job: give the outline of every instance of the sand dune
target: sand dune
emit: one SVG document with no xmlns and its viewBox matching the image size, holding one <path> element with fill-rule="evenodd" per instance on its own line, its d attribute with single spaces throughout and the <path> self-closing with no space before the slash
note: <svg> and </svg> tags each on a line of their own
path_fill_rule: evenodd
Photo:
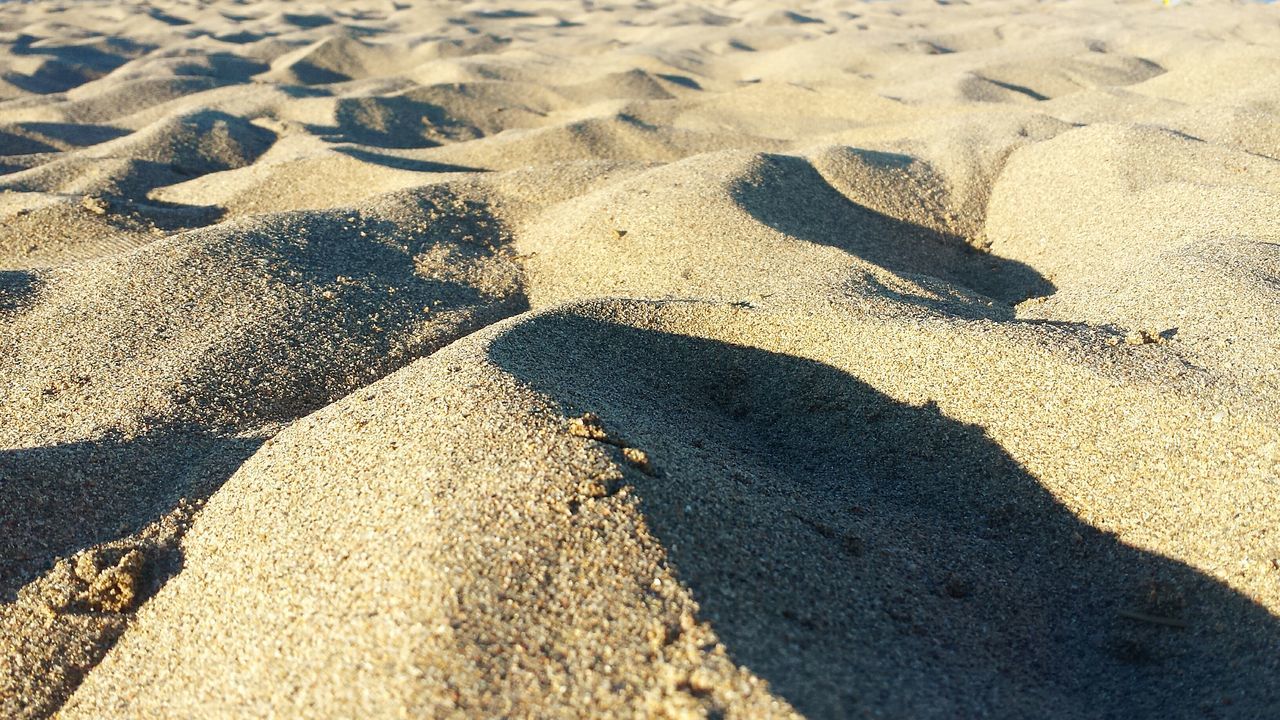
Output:
<svg viewBox="0 0 1280 720">
<path fill-rule="evenodd" d="M 1280 478 L 1280 88 L 1280 14 L 1261 3 L 979 3 L 568 2 L 119 3 L 38 1 L 0 6 L 0 716 L 11 717 L 1272 717 L 1280 707 L 1280 542 L 1275 494 Z"/>
</svg>

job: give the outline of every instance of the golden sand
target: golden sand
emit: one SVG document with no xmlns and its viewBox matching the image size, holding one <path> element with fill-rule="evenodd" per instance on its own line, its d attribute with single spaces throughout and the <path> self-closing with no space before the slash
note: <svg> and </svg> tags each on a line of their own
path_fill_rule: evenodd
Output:
<svg viewBox="0 0 1280 720">
<path fill-rule="evenodd" d="M 530 2 L 33 2 L 0 4 L 0 716 L 18 718 L 505 717 L 1280 718 L 1280 9 L 1236 2 L 851 2 L 534 0 Z"/>
</svg>

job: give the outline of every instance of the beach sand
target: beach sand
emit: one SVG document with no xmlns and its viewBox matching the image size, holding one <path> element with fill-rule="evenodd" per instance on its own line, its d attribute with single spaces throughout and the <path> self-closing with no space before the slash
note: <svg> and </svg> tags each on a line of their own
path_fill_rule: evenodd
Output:
<svg viewBox="0 0 1280 720">
<path fill-rule="evenodd" d="M 0 5 L 0 716 L 8 718 L 495 717 L 1280 718 L 1280 9 L 1235 2 L 875 2 L 720 0 L 339 3 L 37 0 Z"/>
</svg>

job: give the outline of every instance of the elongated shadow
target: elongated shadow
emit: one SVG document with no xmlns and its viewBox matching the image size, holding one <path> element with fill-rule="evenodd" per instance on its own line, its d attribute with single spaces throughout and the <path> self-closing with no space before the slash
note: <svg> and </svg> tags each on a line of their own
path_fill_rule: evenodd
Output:
<svg viewBox="0 0 1280 720">
<path fill-rule="evenodd" d="M 1219 582 L 1183 564 L 1126 545 L 1076 518 L 979 428 L 949 419 L 933 405 L 913 406 L 894 401 L 849 374 L 810 360 L 709 340 L 623 326 L 580 316 L 557 315 L 519 324 L 493 342 L 490 357 L 522 380 L 560 403 L 567 416 L 594 411 L 620 438 L 648 453 L 657 474 L 626 473 L 669 560 L 734 659 L 769 681 L 774 691 L 811 717 L 1271 717 L 1280 707 L 1280 622 L 1265 609 Z"/>
<path fill-rule="evenodd" d="M 128 134 L 127 130 L 107 125 L 100 125 L 46 122 L 23 122 L 7 126 L 5 130 L 18 130 L 75 147 L 83 147 L 97 144 L 118 138 Z M 54 152 L 60 149 L 38 140 L 28 138 L 27 141 L 38 145 L 25 146 L 11 144 L 10 137 L 16 141 L 24 139 L 18 136 L 14 136 L 5 131 L 0 131 L 4 133 L 5 139 L 2 152 L 7 155 L 29 152 Z"/>
<path fill-rule="evenodd" d="M 371 152 L 355 147 L 346 146 L 336 148 L 336 151 L 352 158 L 390 168 L 415 172 L 432 173 L 477 172 L 484 172 L 483 169 L 402 157 Z"/>
<path fill-rule="evenodd" d="M 151 8 L 146 11 L 147 15 L 156 20 L 171 26 L 179 26 L 190 25 L 191 21 L 185 19 L 165 12 L 155 8 Z"/>
<path fill-rule="evenodd" d="M 737 184 L 732 190 L 735 200 L 758 221 L 796 238 L 839 248 L 891 271 L 932 276 L 1009 304 L 1054 292 L 1054 285 L 1027 264 L 977 251 L 961 237 L 900 220 L 854 202 L 834 188 L 805 158 L 781 155 L 767 155 L 761 172 L 750 181 Z M 910 162 L 906 156 L 858 151 L 867 156 L 878 156 L 885 162 Z"/>
<path fill-rule="evenodd" d="M 1030 88 L 1025 86 L 993 79 L 993 78 L 976 75 L 981 79 L 991 83 L 999 87 L 1028 97 L 1033 100 L 1038 102 L 1050 99 L 1049 96 L 1044 95 Z"/>
</svg>

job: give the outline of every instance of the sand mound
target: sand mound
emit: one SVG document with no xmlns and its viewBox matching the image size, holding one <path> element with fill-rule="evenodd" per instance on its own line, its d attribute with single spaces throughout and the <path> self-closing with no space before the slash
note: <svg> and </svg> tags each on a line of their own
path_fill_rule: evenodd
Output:
<svg viewBox="0 0 1280 720">
<path fill-rule="evenodd" d="M 992 195 L 987 228 L 993 251 L 1041 267 L 1059 288 L 1059 293 L 1027 310 L 1028 316 L 1050 319 L 1082 318 L 1094 323 L 1161 331 L 1186 343 L 1186 352 L 1199 364 L 1216 367 L 1250 385 L 1260 383 L 1275 389 L 1277 358 L 1273 344 L 1257 341 L 1280 329 L 1276 304 L 1271 301 L 1280 256 L 1277 252 L 1277 194 L 1280 190 L 1280 162 L 1161 129 L 1092 125 L 1014 153 Z M 1192 284 L 1177 281 L 1187 277 L 1197 278 Z"/>
<path fill-rule="evenodd" d="M 106 717 L 1268 717 L 1280 715 L 1280 557 L 1275 490 L 1280 473 L 1279 255 L 1280 27 L 1265 4 L 814 2 L 383 2 L 215 4 L 33 1 L 0 5 L 0 716 Z"/>
<path fill-rule="evenodd" d="M 501 224 L 486 213 L 482 203 L 439 190 L 393 196 L 359 209 L 265 216 L 172 236 L 138 251 L 56 272 L 42 288 L 38 304 L 0 329 L 9 338 L 40 337 L 43 342 L 18 345 L 20 352 L 5 359 L 7 438 L 29 437 L 40 428 L 65 436 L 96 433 L 108 428 L 130 433 L 159 424 L 190 422 L 238 428 L 272 417 L 294 417 L 327 402 L 429 349 L 521 306 L 517 269 L 504 254 L 507 240 Z"/>
<path fill-rule="evenodd" d="M 923 300 L 956 299 L 981 311 L 994 308 L 993 299 L 1020 300 L 1047 287 L 1035 272 L 975 250 L 961 237 L 887 215 L 840 194 L 803 158 L 785 155 L 728 153 L 700 156 L 650 170 L 549 209 L 519 236 L 518 248 L 529 255 L 529 294 L 539 305 L 587 292 L 634 297 L 695 297 L 754 303 L 819 282 L 824 287 L 841 286 L 841 292 L 917 284 Z M 846 184 L 859 174 L 857 169 L 842 167 Z M 661 216 L 647 211 L 656 203 L 667 209 Z M 735 267 L 731 274 L 721 270 L 731 256 Z M 874 176 L 864 165 L 862 177 Z"/>
<path fill-rule="evenodd" d="M 830 365 L 776 351 L 778 318 L 724 304 L 603 303 L 526 317 L 468 339 L 357 393 L 276 436 L 211 499 L 185 543 L 185 570 L 155 599 L 64 711 L 68 717 L 101 715 L 126 697 L 137 714 L 210 710 L 311 714 L 585 714 L 595 712 L 788 714 L 790 708 L 825 717 L 875 705 L 902 714 L 948 714 L 995 701 L 1006 710 L 1052 707 L 1086 716 L 1100 699 L 1117 712 L 1152 714 L 1173 701 L 1186 708 L 1218 700 L 1222 691 L 1271 703 L 1266 676 L 1232 668 L 1257 667 L 1277 640 L 1274 617 L 1184 566 L 1125 546 L 1074 517 L 979 428 L 950 419 L 935 403 L 903 404 Z M 1195 606 L 1195 629 L 1175 633 L 1132 617 L 1181 617 Z"/>
<path fill-rule="evenodd" d="M 247 165 L 269 147 L 274 138 L 273 134 L 242 119 L 213 111 L 165 119 L 129 135 L 65 155 L 28 170 L 4 176 L 0 181 L 0 188 L 13 191 L 86 194 L 133 198 L 144 197 L 150 189 L 190 177 Z"/>
</svg>

